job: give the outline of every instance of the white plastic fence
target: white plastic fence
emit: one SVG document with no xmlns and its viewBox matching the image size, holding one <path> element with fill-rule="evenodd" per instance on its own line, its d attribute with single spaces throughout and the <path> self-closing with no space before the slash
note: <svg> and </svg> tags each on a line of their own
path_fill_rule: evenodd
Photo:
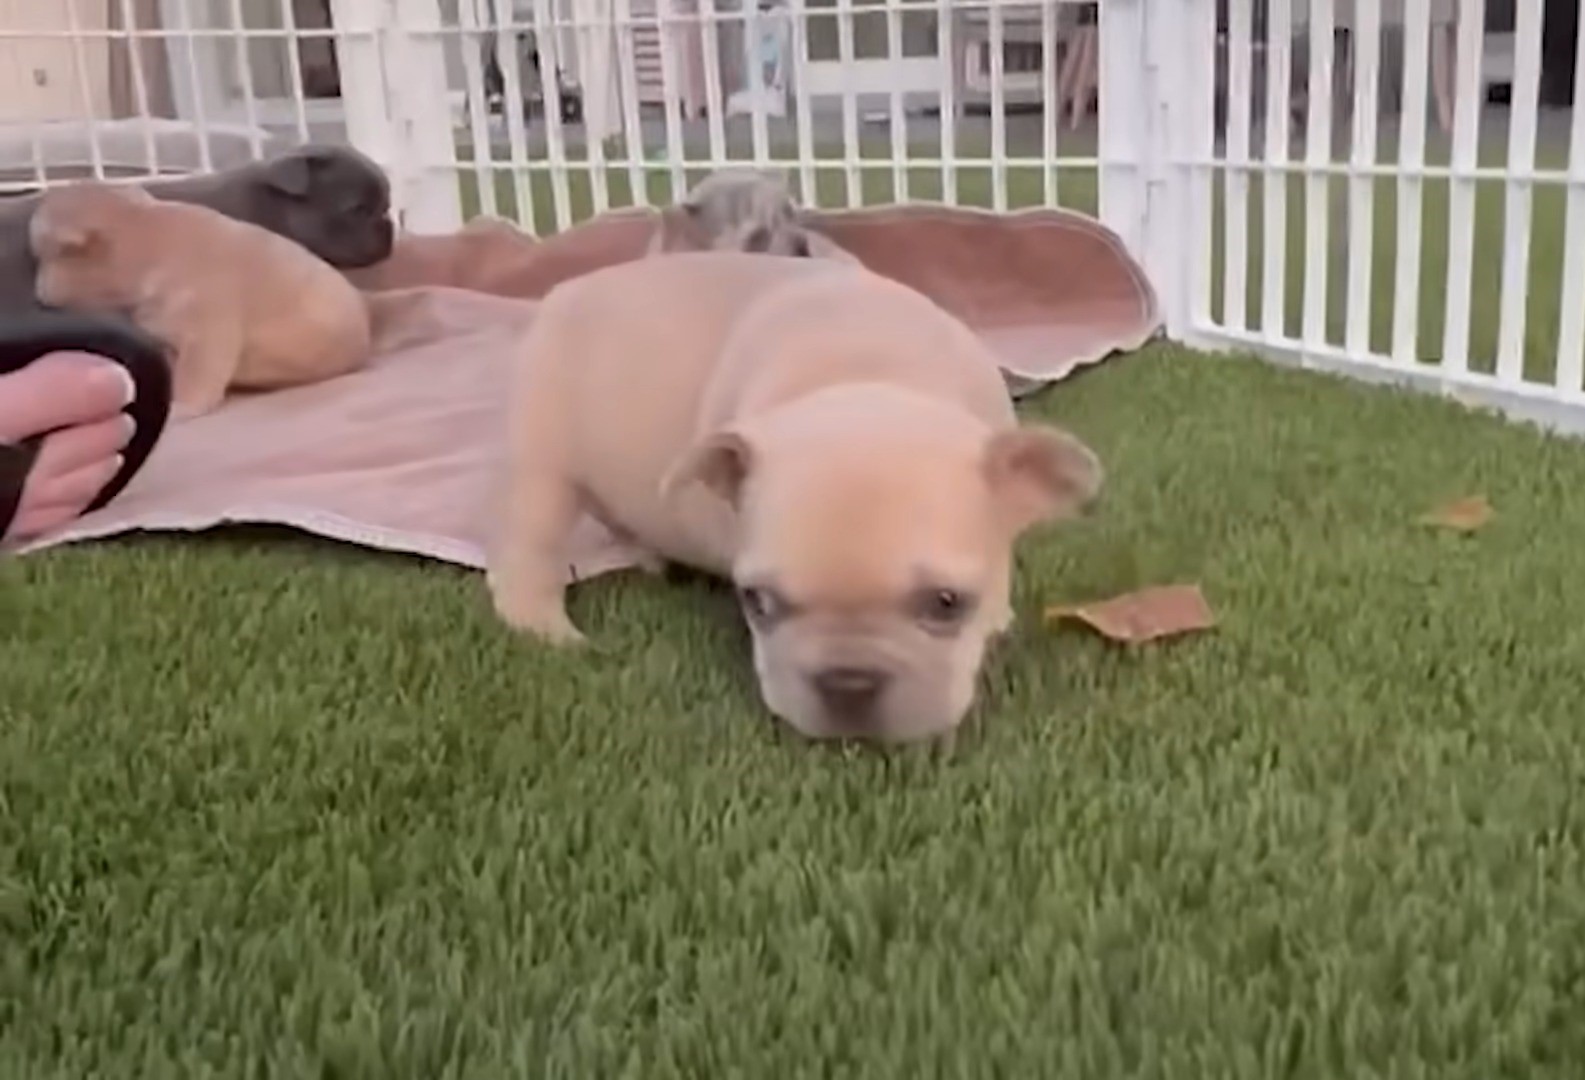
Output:
<svg viewBox="0 0 1585 1080">
<path fill-rule="evenodd" d="M 406 228 L 443 232 L 477 211 L 508 216 L 543 234 L 612 207 L 667 203 L 708 170 L 741 163 L 787 170 L 807 202 L 825 207 L 930 200 L 1000 209 L 1061 205 L 1100 215 L 1142 260 L 1165 301 L 1171 337 L 1205 348 L 1243 348 L 1349 373 L 1416 383 L 1574 428 L 1585 428 L 1585 111 L 1572 106 L 1579 47 L 1578 0 L 0 0 L 0 190 L 23 190 L 81 175 L 138 176 L 224 167 L 304 140 L 352 142 L 388 169 Z"/>
</svg>

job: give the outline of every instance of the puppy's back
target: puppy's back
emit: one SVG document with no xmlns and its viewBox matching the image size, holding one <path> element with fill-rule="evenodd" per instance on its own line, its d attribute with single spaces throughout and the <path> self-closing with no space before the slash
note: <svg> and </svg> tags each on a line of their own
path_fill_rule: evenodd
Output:
<svg viewBox="0 0 1585 1080">
<path fill-rule="evenodd" d="M 240 321 L 244 346 L 237 384 L 262 389 L 341 374 L 360 366 L 372 349 L 368 306 L 362 294 L 338 271 L 298 243 L 265 229 L 198 204 L 163 202 L 156 207 L 164 225 L 181 240 L 179 255 L 191 272 L 208 276 L 215 290 L 215 306 L 231 308 L 230 316 Z"/>
<path fill-rule="evenodd" d="M 837 264 L 791 259 L 774 259 L 734 252 L 689 252 L 672 255 L 663 266 L 654 260 L 638 260 L 606 267 L 556 286 L 542 303 L 539 319 L 555 320 L 574 328 L 579 349 L 554 361 L 574 366 L 578 381 L 593 397 L 635 398 L 645 388 L 669 397 L 683 384 L 706 378 L 734 321 L 757 298 L 789 282 L 813 275 L 853 272 Z"/>
<path fill-rule="evenodd" d="M 368 300 L 340 271 L 293 241 L 255 226 L 244 226 L 254 232 L 264 273 L 258 290 L 251 294 L 252 355 L 245 357 L 246 376 L 258 385 L 269 385 L 282 377 L 294 381 L 301 374 L 324 377 L 349 371 L 361 365 L 373 348 Z"/>
<path fill-rule="evenodd" d="M 869 271 L 850 269 L 844 274 L 817 274 L 786 282 L 744 311 L 723 343 L 720 367 L 705 409 L 707 424 L 739 412 L 751 412 L 797 396 L 819 386 L 837 383 L 888 383 L 901 385 L 968 408 L 993 427 L 1012 422 L 1013 412 L 996 359 L 981 339 L 961 320 L 918 291 Z"/>
</svg>

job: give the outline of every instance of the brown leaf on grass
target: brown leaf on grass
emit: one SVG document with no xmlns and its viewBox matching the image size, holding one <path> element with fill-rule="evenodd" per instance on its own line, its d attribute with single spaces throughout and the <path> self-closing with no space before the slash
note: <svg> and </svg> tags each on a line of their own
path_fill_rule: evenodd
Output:
<svg viewBox="0 0 1585 1080">
<path fill-rule="evenodd" d="M 1173 585 L 1147 588 L 1110 599 L 1077 605 L 1059 605 L 1048 608 L 1044 614 L 1047 622 L 1056 622 L 1069 619 L 1083 622 L 1111 641 L 1127 644 L 1138 644 L 1215 628 L 1216 620 L 1198 585 Z"/>
<path fill-rule="evenodd" d="M 1421 517 L 1420 523 L 1429 526 L 1469 533 L 1477 531 L 1489 522 L 1494 512 L 1485 496 L 1470 496 L 1445 505 Z"/>
</svg>

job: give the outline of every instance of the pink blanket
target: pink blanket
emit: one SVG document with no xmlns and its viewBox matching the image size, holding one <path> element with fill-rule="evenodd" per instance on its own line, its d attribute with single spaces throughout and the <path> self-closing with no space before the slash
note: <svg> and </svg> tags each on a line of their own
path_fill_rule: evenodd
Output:
<svg viewBox="0 0 1585 1080">
<path fill-rule="evenodd" d="M 172 426 L 141 472 L 114 503 L 22 549 L 28 551 L 136 531 L 196 531 L 228 523 L 283 524 L 333 539 L 481 568 L 483 541 L 504 419 L 500 411 L 513 354 L 542 297 L 553 284 L 604 265 L 641 256 L 654 223 L 650 214 L 630 212 L 607 216 L 541 242 L 501 223 L 481 222 L 451 237 L 405 237 L 388 263 L 354 277 L 376 296 L 376 357 L 366 370 L 314 386 L 233 398 L 213 414 Z M 1031 386 L 1059 380 L 1080 366 L 1144 344 L 1160 327 L 1158 304 L 1142 273 L 1112 234 L 1088 218 L 1053 210 L 998 216 L 976 211 L 918 207 L 835 213 L 820 220 L 822 230 L 873 269 L 921 290 L 980 332 L 1013 376 Z M 631 565 L 633 556 L 596 523 L 586 519 L 575 544 L 572 572 L 578 579 Z"/>
</svg>

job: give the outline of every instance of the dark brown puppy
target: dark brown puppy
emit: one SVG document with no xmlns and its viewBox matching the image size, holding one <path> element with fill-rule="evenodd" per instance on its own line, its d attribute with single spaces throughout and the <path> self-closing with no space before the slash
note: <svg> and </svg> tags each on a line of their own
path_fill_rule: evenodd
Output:
<svg viewBox="0 0 1585 1080">
<path fill-rule="evenodd" d="M 372 160 L 348 147 L 305 145 L 273 158 L 210 175 L 141 184 L 159 199 L 198 204 L 289 238 L 338 269 L 352 269 L 379 263 L 390 255 L 394 238 L 388 178 Z M 28 225 L 39 200 L 38 195 L 0 200 L 0 313 L 14 313 L 39 307 L 33 291 L 37 270 L 28 242 Z"/>
</svg>

